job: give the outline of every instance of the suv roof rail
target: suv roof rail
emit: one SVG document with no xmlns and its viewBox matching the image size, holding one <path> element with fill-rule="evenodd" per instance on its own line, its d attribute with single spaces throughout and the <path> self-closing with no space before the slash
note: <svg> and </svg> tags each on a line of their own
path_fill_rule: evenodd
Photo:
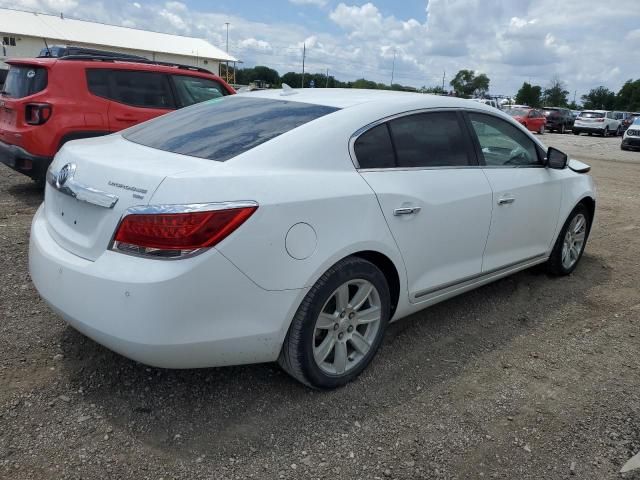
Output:
<svg viewBox="0 0 640 480">
<path fill-rule="evenodd" d="M 77 55 L 85 55 L 105 57 L 114 57 L 127 58 L 133 60 L 147 60 L 146 58 L 138 55 L 120 53 L 104 50 L 73 46 L 67 46 L 55 45 L 50 47 L 44 48 L 40 51 L 38 58 L 62 58 Z"/>
<path fill-rule="evenodd" d="M 164 66 L 173 67 L 186 70 L 195 71 L 202 73 L 214 74 L 209 70 L 199 67 L 170 62 L 166 62 L 150 60 L 143 57 L 130 56 L 124 55 L 106 55 L 74 54 L 60 57 L 60 60 L 79 60 L 103 62 L 117 62 L 115 61 L 138 63 L 143 64 Z"/>
</svg>

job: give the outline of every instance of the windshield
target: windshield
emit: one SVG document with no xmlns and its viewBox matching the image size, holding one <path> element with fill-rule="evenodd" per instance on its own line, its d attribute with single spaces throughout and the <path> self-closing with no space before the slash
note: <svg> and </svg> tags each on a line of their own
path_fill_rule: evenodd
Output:
<svg viewBox="0 0 640 480">
<path fill-rule="evenodd" d="M 13 98 L 22 98 L 36 93 L 43 90 L 47 85 L 47 71 L 45 68 L 28 65 L 11 65 L 3 87 L 3 94 Z"/>
<path fill-rule="evenodd" d="M 157 118 L 126 130 L 123 135 L 127 140 L 161 150 L 217 161 L 225 161 L 306 123 L 338 110 L 337 108 L 299 102 L 246 97 L 234 95 L 207 101 Z"/>
<path fill-rule="evenodd" d="M 528 114 L 528 110 L 516 108 L 512 108 L 507 110 L 505 112 L 514 117 L 518 116 L 523 117 L 527 116 Z"/>
<path fill-rule="evenodd" d="M 585 118 L 604 118 L 605 114 L 601 112 L 597 112 L 583 111 L 580 115 L 580 117 Z"/>
</svg>

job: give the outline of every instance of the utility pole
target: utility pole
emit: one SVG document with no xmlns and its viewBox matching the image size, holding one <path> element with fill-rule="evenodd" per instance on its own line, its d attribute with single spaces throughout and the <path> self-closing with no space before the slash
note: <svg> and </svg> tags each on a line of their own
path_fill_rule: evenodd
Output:
<svg viewBox="0 0 640 480">
<path fill-rule="evenodd" d="M 445 79 L 446 71 L 447 70 L 443 71 L 442 88 L 443 94 L 445 91 L 445 87 L 444 89 L 445 83 Z"/>
<path fill-rule="evenodd" d="M 575 105 L 577 90 L 574 90 L 573 103 Z"/>
<path fill-rule="evenodd" d="M 394 86 L 393 85 L 395 68 L 396 52 L 395 47 L 394 49 L 394 53 L 392 66 L 391 81 L 390 87 Z"/>
<path fill-rule="evenodd" d="M 227 55 L 229 51 L 229 27 L 230 23 L 229 22 L 225 22 L 226 28 L 226 51 Z M 227 59 L 226 64 L 226 73 L 225 73 L 227 84 L 229 81 L 229 74 L 228 69 L 229 65 L 229 61 Z"/>
<path fill-rule="evenodd" d="M 324 88 L 328 88 L 329 86 L 329 70 L 327 67 L 326 72 L 326 87 Z"/>
<path fill-rule="evenodd" d="M 303 49 L 302 68 L 302 75 L 301 88 L 304 88 L 304 83 L 305 67 L 306 47 L 306 43 L 303 43 Z"/>
</svg>

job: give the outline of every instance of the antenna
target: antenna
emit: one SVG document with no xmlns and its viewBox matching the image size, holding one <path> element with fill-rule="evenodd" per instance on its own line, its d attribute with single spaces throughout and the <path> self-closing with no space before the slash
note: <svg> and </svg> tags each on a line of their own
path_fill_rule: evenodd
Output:
<svg viewBox="0 0 640 480">
<path fill-rule="evenodd" d="M 45 45 L 47 52 L 47 56 L 51 57 L 51 52 L 46 40 L 46 38 L 43 38 L 43 41 Z"/>
</svg>

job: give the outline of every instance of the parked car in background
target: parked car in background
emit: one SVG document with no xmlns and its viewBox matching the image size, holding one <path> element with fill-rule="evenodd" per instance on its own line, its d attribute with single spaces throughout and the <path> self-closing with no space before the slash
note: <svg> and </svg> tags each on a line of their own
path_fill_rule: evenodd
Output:
<svg viewBox="0 0 640 480">
<path fill-rule="evenodd" d="M 536 109 L 528 108 L 512 108 L 506 110 L 506 113 L 513 117 L 517 121 L 531 131 L 540 134 L 544 134 L 546 126 L 546 118 L 543 113 Z"/>
<path fill-rule="evenodd" d="M 574 123 L 574 118 L 570 110 L 562 107 L 543 107 L 541 111 L 546 118 L 546 130 L 551 131 L 556 131 L 560 133 L 564 133 L 572 128 Z"/>
<path fill-rule="evenodd" d="M 612 111 L 600 110 L 586 110 L 581 112 L 577 119 L 575 121 L 572 130 L 575 135 L 578 135 L 582 133 L 587 133 L 590 135 L 594 133 L 604 136 L 616 135 L 620 127 L 620 121 L 615 119 Z"/>
<path fill-rule="evenodd" d="M 571 113 L 574 120 L 578 117 L 581 112 L 578 110 L 571 110 Z"/>
<path fill-rule="evenodd" d="M 637 116 L 638 115 L 631 112 L 618 112 L 621 114 L 620 117 L 621 126 L 620 127 L 620 134 L 623 134 L 629 127 L 634 121 Z"/>
<path fill-rule="evenodd" d="M 621 149 L 624 150 L 636 149 L 640 149 L 640 116 L 635 117 L 633 122 L 625 132 L 624 132 L 621 144 Z"/>
<path fill-rule="evenodd" d="M 485 104 L 500 110 L 502 109 L 502 105 L 495 99 L 489 98 L 475 98 L 471 100 L 481 103 Z"/>
<path fill-rule="evenodd" d="M 41 296 L 73 327 L 116 352 L 150 365 L 174 368 L 192 368 L 276 361 L 293 377 L 314 388 L 335 388 L 355 378 L 374 358 L 389 322 L 539 263 L 556 276 L 573 272 L 584 251 L 595 209 L 595 191 L 588 166 L 544 145 L 512 119 L 490 106 L 458 98 L 387 91 L 342 89 L 285 90 L 271 90 L 231 96 L 179 110 L 114 135 L 69 143 L 57 154 L 49 172 L 44 202 L 33 219 L 29 255 L 30 275 Z"/>
<path fill-rule="evenodd" d="M 194 67 L 150 61 L 140 57 L 97 51 L 75 48 L 66 50 L 54 50 L 59 56 L 7 60 L 10 67 L 0 99 L 0 161 L 43 185 L 47 169 L 57 151 L 68 141 L 112 133 L 179 108 L 210 99 L 233 94 L 234 90 L 220 78 L 207 70 Z"/>
</svg>

